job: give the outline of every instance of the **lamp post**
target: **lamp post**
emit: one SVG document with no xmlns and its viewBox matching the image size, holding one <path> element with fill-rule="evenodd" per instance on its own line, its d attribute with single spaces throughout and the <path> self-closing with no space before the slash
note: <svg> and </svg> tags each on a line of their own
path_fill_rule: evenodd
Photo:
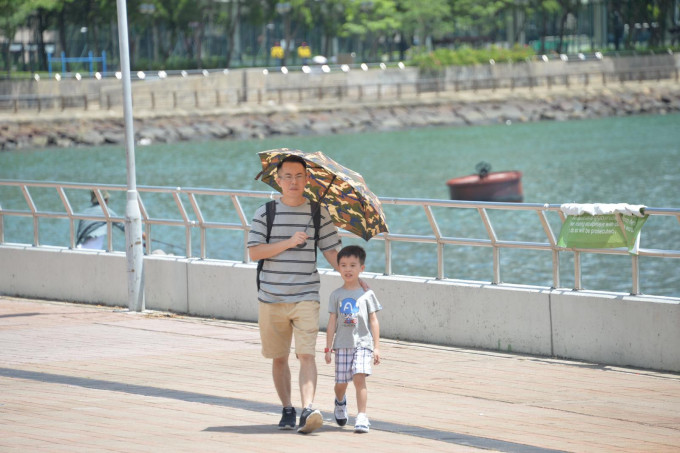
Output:
<svg viewBox="0 0 680 453">
<path fill-rule="evenodd" d="M 284 50 L 284 54 L 281 62 L 282 66 L 286 66 L 286 58 L 288 54 L 288 50 L 290 49 L 290 15 L 288 14 L 291 10 L 291 4 L 288 2 L 280 2 L 276 4 L 276 11 L 283 17 L 284 21 L 284 38 L 282 46 Z"/>
<path fill-rule="evenodd" d="M 138 201 L 138 194 L 136 188 L 136 179 L 133 118 L 128 35 L 127 12 L 126 0 L 117 0 L 118 27 L 120 47 L 121 77 L 123 84 L 123 99 L 127 172 L 127 198 L 125 214 L 126 251 L 128 286 L 128 307 L 130 311 L 142 312 L 144 309 L 143 250 L 141 216 Z"/>
<path fill-rule="evenodd" d="M 150 24 L 147 24 L 147 54 L 148 64 L 147 66 L 148 70 L 151 70 L 152 58 L 153 60 L 151 49 L 151 28 Z M 156 8 L 154 4 L 150 3 L 142 3 L 139 8 L 141 13 L 148 17 L 152 16 L 155 12 Z"/>
</svg>

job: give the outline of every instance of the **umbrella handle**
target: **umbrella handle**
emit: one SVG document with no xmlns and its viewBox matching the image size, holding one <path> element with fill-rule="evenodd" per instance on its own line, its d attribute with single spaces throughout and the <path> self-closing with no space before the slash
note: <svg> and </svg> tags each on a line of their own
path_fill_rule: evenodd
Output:
<svg viewBox="0 0 680 453">
<path fill-rule="evenodd" d="M 318 201 L 318 205 L 316 209 L 317 211 L 320 210 L 321 206 L 321 202 L 325 197 L 333 183 L 337 177 L 338 176 L 334 174 L 329 184 L 326 188 L 322 196 L 320 197 Z M 306 231 L 310 225 L 310 224 L 312 220 L 316 214 L 316 212 L 312 212 L 310 219 L 307 224 L 304 231 Z M 305 243 L 299 244 L 298 243 L 297 248 L 304 248 L 306 244 L 306 241 Z"/>
</svg>

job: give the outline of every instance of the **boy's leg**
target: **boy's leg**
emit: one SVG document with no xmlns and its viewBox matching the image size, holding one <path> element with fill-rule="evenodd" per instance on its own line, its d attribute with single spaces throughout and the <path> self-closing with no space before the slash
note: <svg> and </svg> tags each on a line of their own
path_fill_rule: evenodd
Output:
<svg viewBox="0 0 680 453">
<path fill-rule="evenodd" d="M 349 383 L 340 383 L 336 382 L 334 389 L 335 393 L 334 410 L 334 416 L 337 424 L 342 427 L 347 423 L 348 419 L 347 405 L 346 394 L 346 390 Z"/>
<path fill-rule="evenodd" d="M 353 376 L 353 382 L 355 387 L 356 393 L 357 405 L 358 413 L 366 413 L 367 403 L 367 395 L 366 378 L 366 374 L 358 373 Z"/>
<path fill-rule="evenodd" d="M 353 349 L 344 349 L 342 348 L 335 351 L 335 382 L 334 391 L 335 395 L 334 408 L 334 414 L 336 422 L 339 426 L 343 426 L 348 422 L 346 393 L 347 387 L 352 375 L 352 365 L 354 353 Z"/>
<path fill-rule="evenodd" d="M 348 383 L 335 383 L 334 392 L 335 390 L 335 396 L 337 401 L 342 402 L 345 398 L 346 390 L 348 386 Z"/>
</svg>

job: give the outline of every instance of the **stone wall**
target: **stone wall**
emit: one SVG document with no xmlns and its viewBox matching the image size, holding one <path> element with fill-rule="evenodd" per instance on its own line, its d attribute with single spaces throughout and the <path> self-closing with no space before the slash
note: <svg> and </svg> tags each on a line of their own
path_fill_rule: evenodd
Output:
<svg viewBox="0 0 680 453">
<path fill-rule="evenodd" d="M 366 131 L 397 130 L 408 128 L 434 126 L 459 126 L 540 121 L 557 121 L 626 115 L 680 113 L 680 83 L 670 81 L 665 83 L 649 82 L 643 83 L 633 82 L 589 89 L 515 90 L 432 94 L 409 100 L 374 102 L 350 102 L 330 101 L 322 105 L 307 106 L 292 104 L 260 106 L 256 108 L 224 109 L 136 116 L 134 127 L 136 142 L 143 144 L 198 140 L 245 139 L 286 135 L 350 133 Z M 80 112 L 72 115 L 56 115 L 44 118 L 39 115 L 30 115 L 21 119 L 0 121 L 0 150 L 51 147 L 94 146 L 124 143 L 124 121 L 119 111 L 102 114 Z"/>
</svg>

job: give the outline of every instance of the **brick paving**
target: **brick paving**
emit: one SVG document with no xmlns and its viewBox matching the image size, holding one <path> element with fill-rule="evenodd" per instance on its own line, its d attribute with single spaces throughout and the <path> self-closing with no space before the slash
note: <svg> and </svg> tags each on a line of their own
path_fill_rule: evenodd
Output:
<svg viewBox="0 0 680 453">
<path fill-rule="evenodd" d="M 316 405 L 324 414 L 324 427 L 308 436 L 276 429 L 281 410 L 271 381 L 270 362 L 261 357 L 256 324 L 178 316 L 155 312 L 130 313 L 126 309 L 0 297 L 0 451 L 101 452 L 274 451 L 340 451 L 355 448 L 384 452 L 443 451 L 451 452 L 492 451 L 525 452 L 573 451 L 578 452 L 680 452 L 680 374 L 676 374 L 530 356 L 385 340 L 381 343 L 383 360 L 368 380 L 371 433 L 364 435 L 354 434 L 350 427 L 338 428 L 332 420 L 333 368 L 317 356 L 319 375 Z M 297 363 L 292 360 L 294 402 L 298 404 Z M 351 425 L 356 408 L 351 385 L 348 394 Z M 326 344 L 323 332 L 319 337 L 319 351 Z"/>
</svg>

